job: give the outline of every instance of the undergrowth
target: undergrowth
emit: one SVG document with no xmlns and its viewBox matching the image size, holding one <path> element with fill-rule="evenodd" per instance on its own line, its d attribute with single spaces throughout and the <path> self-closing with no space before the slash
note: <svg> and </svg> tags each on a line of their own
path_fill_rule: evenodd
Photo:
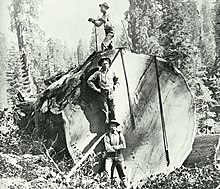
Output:
<svg viewBox="0 0 220 189">
<path fill-rule="evenodd" d="M 25 188 L 26 185 L 31 189 L 50 188 L 54 189 L 63 188 L 95 189 L 100 188 L 106 189 L 111 188 L 121 188 L 119 182 L 110 182 L 105 172 L 99 174 L 94 172 L 94 166 L 96 166 L 99 156 L 94 153 L 89 156 L 77 170 L 71 175 L 70 180 L 67 181 L 66 176 L 74 166 L 83 156 L 80 151 L 75 148 L 74 160 L 63 157 L 65 158 L 55 161 L 53 149 L 48 149 L 45 147 L 42 139 L 34 140 L 31 136 L 27 135 L 17 127 L 12 118 L 12 113 L 8 112 L 1 118 L 0 126 L 1 130 L 0 135 L 0 181 L 7 182 L 3 179 L 9 179 L 10 181 L 8 188 Z M 146 178 L 134 185 L 134 183 L 128 183 L 132 188 L 143 189 L 150 188 L 148 189 L 167 188 L 167 189 L 174 188 L 201 188 L 210 189 L 215 188 L 220 185 L 220 172 L 216 165 L 211 164 L 204 167 L 197 167 L 197 166 L 189 168 L 184 167 L 178 168 L 169 174 L 160 174 Z M 16 179 L 22 181 L 19 185 L 16 180 Z"/>
</svg>

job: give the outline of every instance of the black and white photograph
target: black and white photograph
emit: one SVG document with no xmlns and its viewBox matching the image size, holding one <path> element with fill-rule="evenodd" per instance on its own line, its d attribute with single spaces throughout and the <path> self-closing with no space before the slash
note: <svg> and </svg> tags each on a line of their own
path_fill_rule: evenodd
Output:
<svg viewBox="0 0 220 189">
<path fill-rule="evenodd" d="M 220 189 L 220 0 L 22 0 L 0 0 L 0 189 L 198 189 Z"/>
</svg>

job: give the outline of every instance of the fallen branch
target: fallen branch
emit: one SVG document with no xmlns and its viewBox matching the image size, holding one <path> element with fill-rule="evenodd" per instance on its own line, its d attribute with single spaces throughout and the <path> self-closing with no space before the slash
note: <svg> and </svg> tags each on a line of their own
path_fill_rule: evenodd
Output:
<svg viewBox="0 0 220 189">
<path fill-rule="evenodd" d="M 59 133 L 58 132 L 55 138 L 50 147 L 50 148 L 54 146 L 53 145 L 57 142 Z"/>
<path fill-rule="evenodd" d="M 88 157 L 94 150 L 97 145 L 98 145 L 105 135 L 105 134 L 101 135 L 100 137 L 92 146 L 82 158 L 70 171 L 66 177 L 65 177 L 67 182 L 69 182 L 70 178 L 72 175 L 77 169 Z"/>
<path fill-rule="evenodd" d="M 45 147 L 46 154 L 51 161 L 59 172 L 61 175 L 62 173 L 62 172 L 59 167 L 55 162 L 51 156 L 50 155 L 48 150 L 44 144 L 42 142 L 44 149 Z"/>
</svg>

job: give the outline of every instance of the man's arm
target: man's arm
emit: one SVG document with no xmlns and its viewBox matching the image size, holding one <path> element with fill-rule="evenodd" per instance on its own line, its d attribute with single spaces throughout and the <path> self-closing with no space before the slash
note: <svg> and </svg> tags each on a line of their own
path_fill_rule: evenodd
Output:
<svg viewBox="0 0 220 189">
<path fill-rule="evenodd" d="M 104 23 L 103 19 L 96 19 L 98 20 L 91 18 L 89 18 L 88 21 L 93 23 L 95 26 L 99 27 Z"/>
<path fill-rule="evenodd" d="M 124 136 L 122 133 L 119 133 L 119 137 L 120 141 L 119 140 L 119 145 L 115 145 L 113 148 L 116 150 L 126 149 L 126 144 Z"/>
<path fill-rule="evenodd" d="M 95 86 L 94 82 L 97 80 L 98 76 L 98 72 L 96 71 L 95 73 L 91 75 L 87 81 L 88 86 L 95 91 L 99 92 L 100 93 L 101 93 L 101 89 L 99 89 Z"/>
<path fill-rule="evenodd" d="M 115 150 L 111 144 L 110 143 L 110 139 L 108 135 L 106 134 L 104 138 L 104 142 L 105 148 L 107 152 L 115 152 Z"/>
</svg>

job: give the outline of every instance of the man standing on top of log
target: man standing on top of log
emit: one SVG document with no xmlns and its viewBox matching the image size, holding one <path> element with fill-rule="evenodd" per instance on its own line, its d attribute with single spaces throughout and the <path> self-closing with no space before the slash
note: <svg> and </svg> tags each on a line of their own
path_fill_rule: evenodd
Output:
<svg viewBox="0 0 220 189">
<path fill-rule="evenodd" d="M 102 110 L 105 114 L 106 118 L 106 123 L 108 123 L 108 120 L 115 119 L 115 112 L 114 95 L 114 91 L 115 89 L 118 85 L 118 77 L 116 77 L 115 73 L 109 70 L 109 65 L 110 67 L 111 62 L 110 58 L 106 57 L 103 57 L 99 60 L 98 65 L 101 66 L 101 69 L 92 74 L 87 81 L 88 86 L 95 91 L 102 95 L 97 96 L 97 98 L 99 98 L 100 105 Z"/>
<path fill-rule="evenodd" d="M 126 187 L 126 178 L 123 167 L 124 161 L 123 155 L 122 152 L 123 149 L 126 149 L 126 144 L 124 136 L 120 130 L 119 132 L 117 128 L 120 124 L 115 120 L 110 120 L 109 125 L 109 130 L 104 137 L 104 143 L 106 151 L 105 164 L 105 169 L 108 174 L 110 177 L 111 181 L 113 181 L 114 177 L 114 170 L 116 167 L 120 180 L 121 178 L 121 185 L 124 187 Z"/>
<path fill-rule="evenodd" d="M 89 18 L 88 21 L 93 23 L 95 26 L 100 27 L 103 23 L 105 32 L 105 37 L 101 45 L 102 52 L 108 49 L 112 49 L 113 48 L 112 43 L 112 39 L 114 36 L 114 29 L 112 17 L 110 15 L 107 11 L 109 9 L 109 5 L 105 2 L 99 5 L 100 9 L 100 10 L 103 14 L 101 18 L 97 19 Z"/>
</svg>

